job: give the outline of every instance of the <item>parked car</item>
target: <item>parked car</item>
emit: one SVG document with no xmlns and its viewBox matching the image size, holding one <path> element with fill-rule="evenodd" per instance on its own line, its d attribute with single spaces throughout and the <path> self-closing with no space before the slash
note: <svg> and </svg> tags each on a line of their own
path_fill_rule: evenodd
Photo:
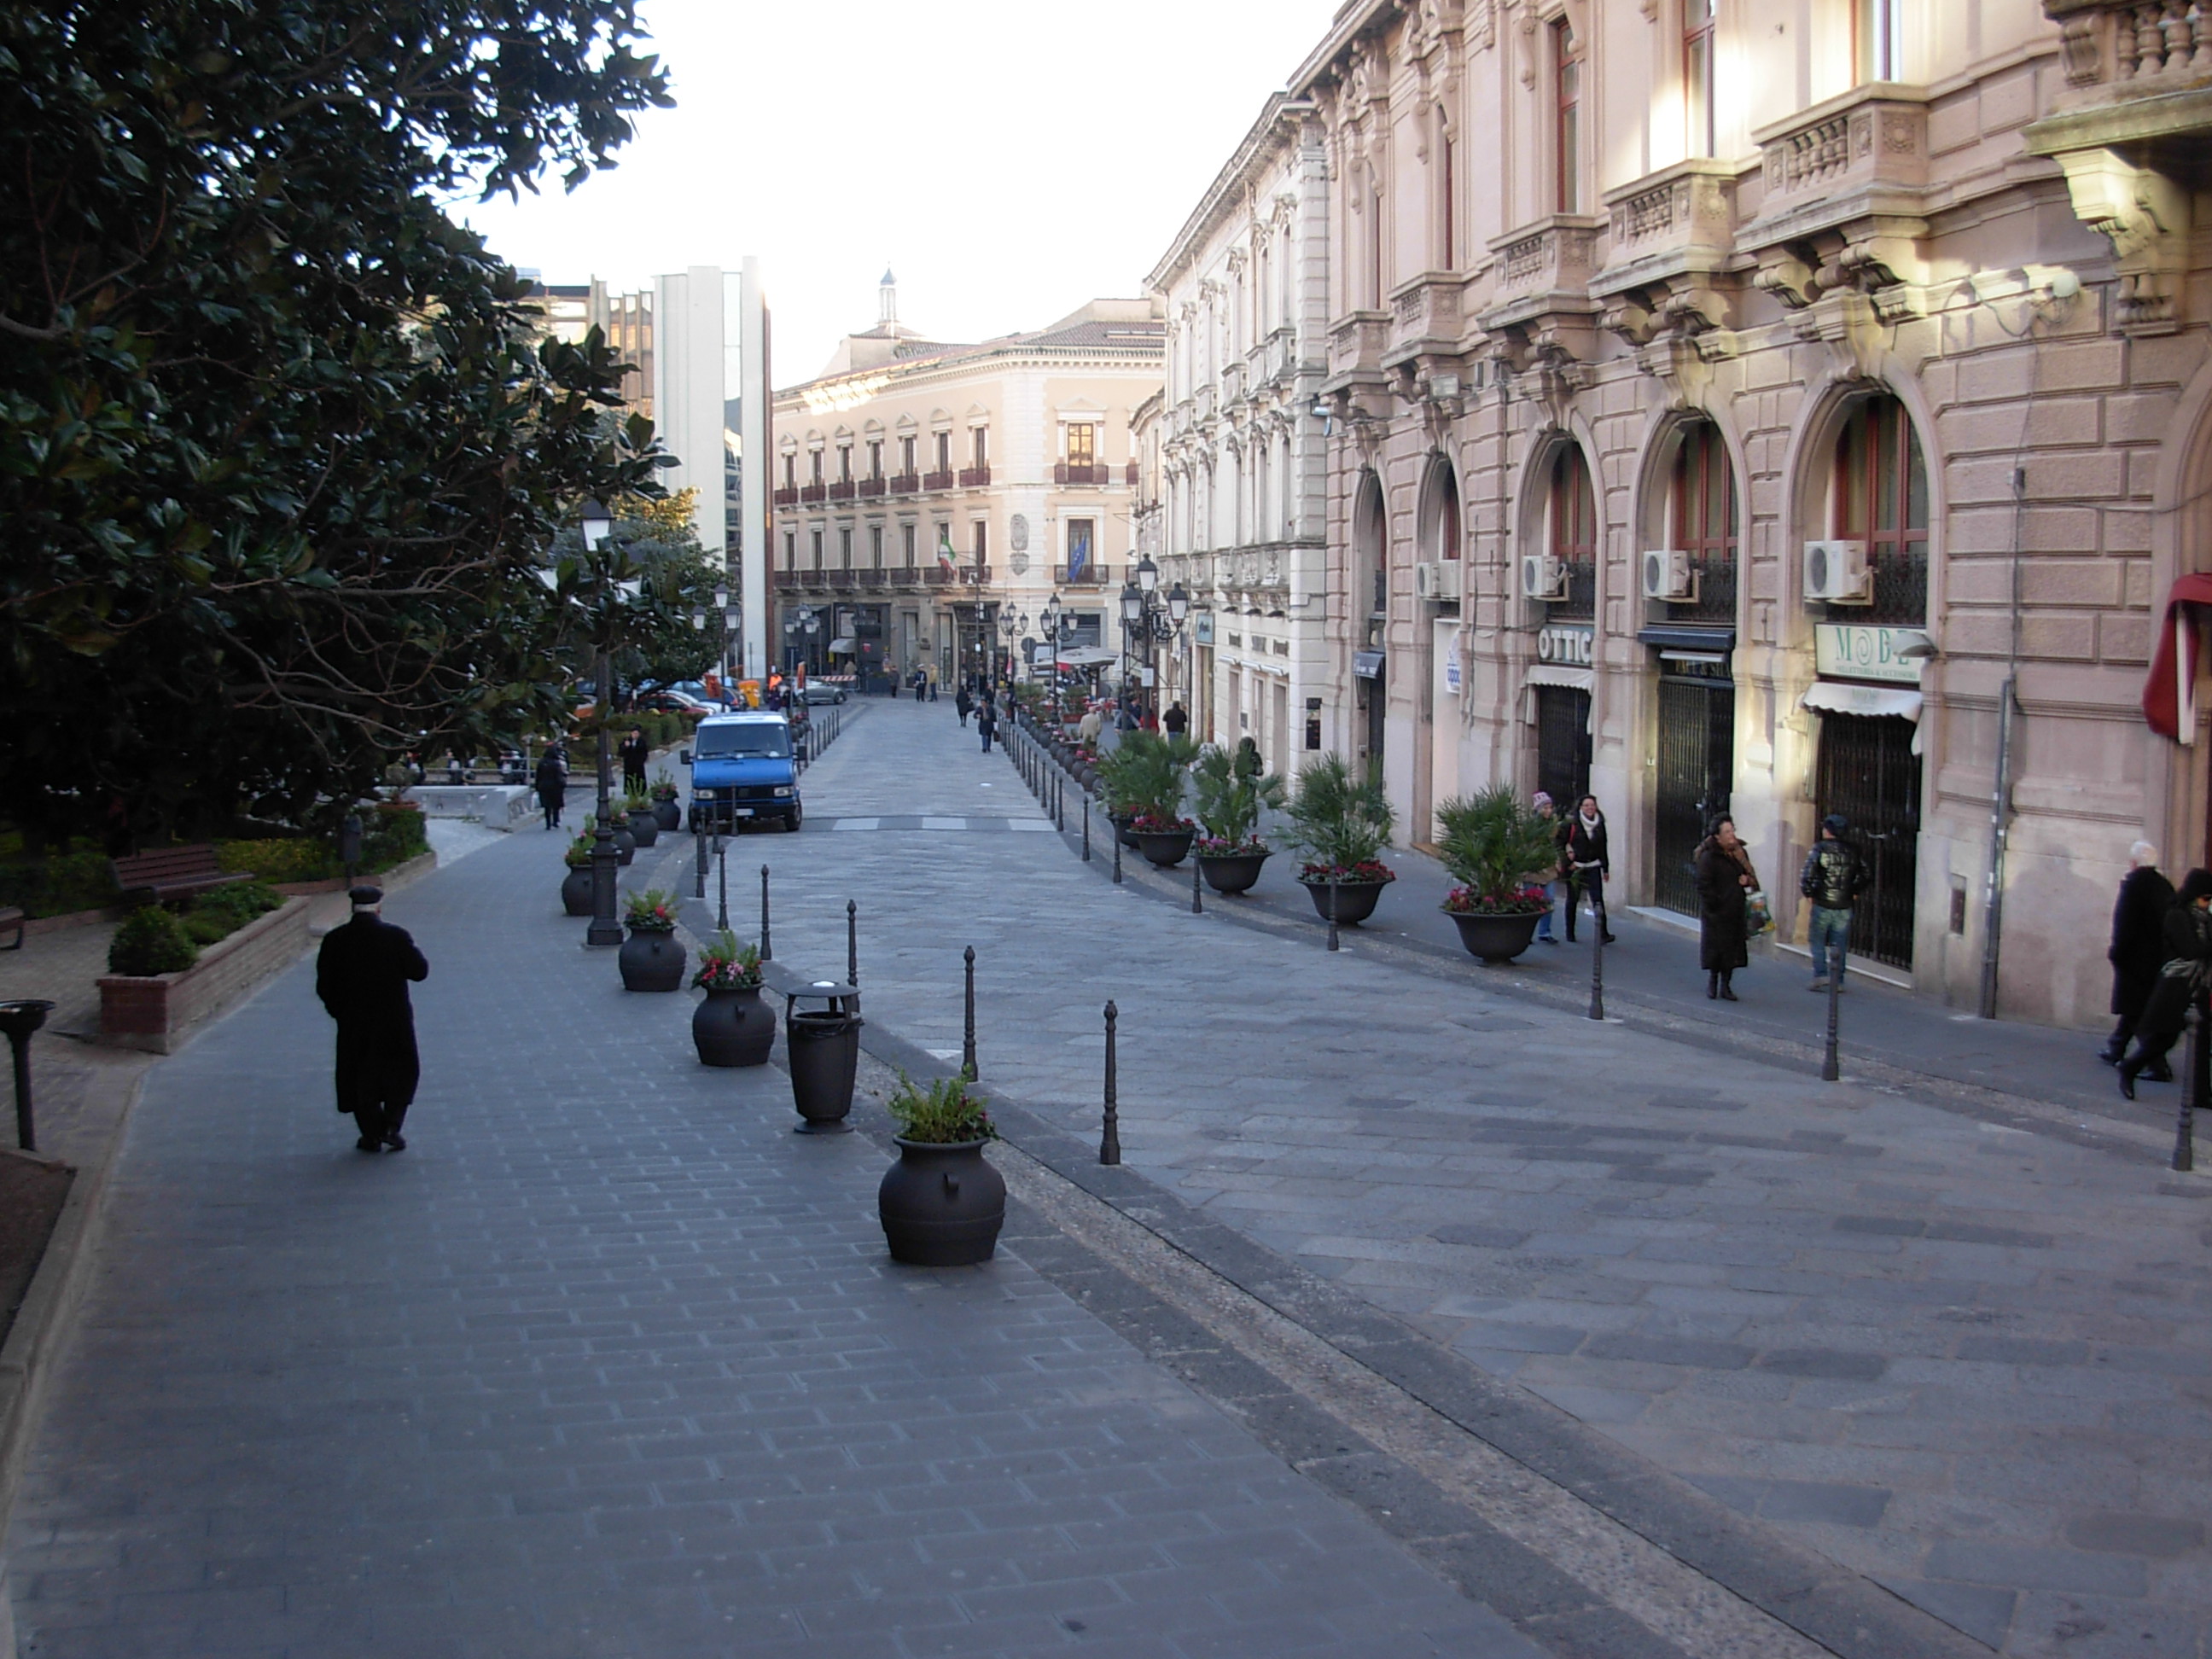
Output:
<svg viewBox="0 0 2212 1659">
<path fill-rule="evenodd" d="M 688 714 L 702 718 L 721 711 L 714 706 L 675 689 L 662 689 L 641 694 L 634 700 L 633 708 L 638 711 Z"/>
<path fill-rule="evenodd" d="M 848 692 L 843 686 L 817 680 L 808 682 L 800 695 L 802 701 L 810 705 L 823 704 L 842 704 L 848 701 Z"/>
</svg>

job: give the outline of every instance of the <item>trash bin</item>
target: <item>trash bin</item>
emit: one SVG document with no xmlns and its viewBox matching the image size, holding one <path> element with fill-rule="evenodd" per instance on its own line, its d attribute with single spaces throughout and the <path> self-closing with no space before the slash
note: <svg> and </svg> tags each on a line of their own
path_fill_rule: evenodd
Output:
<svg viewBox="0 0 2212 1659">
<path fill-rule="evenodd" d="M 850 1132 L 847 1119 L 855 1087 L 860 1022 L 857 988 L 823 981 L 787 994 L 787 1046 L 795 1107 L 801 1119 L 799 1133 L 842 1133 Z M 800 1000 L 826 1001 L 826 1009 L 799 1011 L 796 1005 Z"/>
</svg>

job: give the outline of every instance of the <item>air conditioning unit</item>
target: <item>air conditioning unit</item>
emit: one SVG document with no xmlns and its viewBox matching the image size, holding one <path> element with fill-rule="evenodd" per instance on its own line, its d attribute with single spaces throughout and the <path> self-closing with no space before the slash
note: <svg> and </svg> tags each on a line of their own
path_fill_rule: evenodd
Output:
<svg viewBox="0 0 2212 1659">
<path fill-rule="evenodd" d="M 1670 602 L 1690 602 L 1697 598 L 1698 579 L 1686 552 L 1680 550 L 1646 550 L 1642 556 L 1642 589 L 1645 599 Z"/>
<path fill-rule="evenodd" d="M 1420 600 L 1436 602 L 1459 602 L 1462 598 L 1462 562 L 1449 560 L 1417 563 L 1414 568 L 1416 597 Z"/>
<path fill-rule="evenodd" d="M 1803 548 L 1802 591 L 1805 600 L 1847 605 L 1865 605 L 1873 602 L 1873 574 L 1863 541 L 1828 540 L 1808 542 Z"/>
<path fill-rule="evenodd" d="M 1551 601 L 1566 597 L 1567 572 L 1564 562 L 1550 553 L 1532 553 L 1523 556 L 1522 564 L 1523 595 L 1530 599 Z"/>
</svg>

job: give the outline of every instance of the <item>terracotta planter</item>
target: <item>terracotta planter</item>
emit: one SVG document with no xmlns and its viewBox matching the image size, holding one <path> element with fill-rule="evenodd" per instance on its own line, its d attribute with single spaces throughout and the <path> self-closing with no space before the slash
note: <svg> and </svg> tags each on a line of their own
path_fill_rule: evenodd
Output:
<svg viewBox="0 0 2212 1659">
<path fill-rule="evenodd" d="M 1544 912 L 1492 914 L 1466 914 L 1447 910 L 1469 953 L 1487 963 L 1501 964 L 1517 957 L 1529 947 Z"/>
<path fill-rule="evenodd" d="M 565 915 L 573 917 L 586 917 L 592 914 L 592 881 L 590 868 L 586 866 L 569 868 L 562 884 L 561 896 Z"/>
<path fill-rule="evenodd" d="M 1272 854 L 1267 851 L 1225 854 L 1200 854 L 1199 863 L 1205 882 L 1218 893 L 1232 896 L 1245 893 L 1256 884 L 1267 859 Z"/>
<path fill-rule="evenodd" d="M 771 1009 L 762 1002 L 759 987 L 708 990 L 693 1015 L 691 1030 L 699 1060 L 702 1065 L 720 1067 L 744 1067 L 764 1065 L 769 1058 L 775 1033 L 775 1019 Z"/>
<path fill-rule="evenodd" d="M 676 831 L 682 826 L 682 814 L 678 801 L 673 798 L 657 799 L 651 809 L 659 831 L 665 833 Z"/>
<path fill-rule="evenodd" d="M 1341 926 L 1356 926 L 1372 916 L 1382 890 L 1390 884 L 1378 881 L 1346 882 L 1335 884 L 1335 921 Z M 1324 881 L 1301 880 L 1311 899 L 1317 915 L 1324 921 L 1330 920 L 1331 884 Z"/>
<path fill-rule="evenodd" d="M 1188 852 L 1195 834 L 1195 830 L 1186 829 L 1163 832 L 1133 830 L 1139 852 L 1152 864 L 1158 868 L 1170 868 L 1179 865 Z"/>
<path fill-rule="evenodd" d="M 650 848 L 657 842 L 660 827 L 655 813 L 650 808 L 636 810 L 627 814 L 626 825 L 637 847 Z"/>
<path fill-rule="evenodd" d="M 1000 1174 L 982 1157 L 983 1141 L 929 1145 L 899 1138 L 900 1159 L 885 1175 L 878 1190 L 879 1215 L 892 1258 L 903 1263 L 932 1267 L 971 1265 L 991 1259 L 1004 1218 L 1006 1187 Z"/>
<path fill-rule="evenodd" d="M 685 950 L 671 932 L 632 930 L 618 951 L 618 965 L 624 989 L 637 992 L 673 992 L 683 988 L 686 962 Z"/>
</svg>

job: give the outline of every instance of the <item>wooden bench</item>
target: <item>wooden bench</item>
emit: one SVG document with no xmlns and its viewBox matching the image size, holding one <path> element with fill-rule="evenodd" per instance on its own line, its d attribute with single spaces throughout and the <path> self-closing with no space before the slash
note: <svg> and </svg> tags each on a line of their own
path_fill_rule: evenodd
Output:
<svg viewBox="0 0 2212 1659">
<path fill-rule="evenodd" d="M 202 843 L 139 854 L 111 861 L 115 879 L 126 903 L 142 904 L 187 897 L 199 892 L 252 879 L 252 872 L 225 872 L 220 868 L 216 851 L 211 844 Z"/>
<path fill-rule="evenodd" d="M 13 931 L 14 937 L 13 943 L 5 948 L 19 951 L 22 946 L 25 934 L 26 912 L 19 907 L 0 906 L 0 932 Z"/>
</svg>

